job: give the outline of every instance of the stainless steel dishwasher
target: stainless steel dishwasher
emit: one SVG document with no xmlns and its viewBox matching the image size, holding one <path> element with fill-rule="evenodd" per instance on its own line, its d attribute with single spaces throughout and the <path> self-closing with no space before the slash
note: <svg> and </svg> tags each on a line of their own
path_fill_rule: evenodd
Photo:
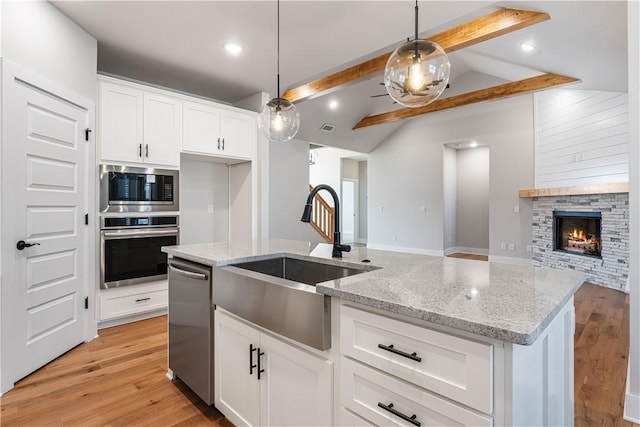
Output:
<svg viewBox="0 0 640 427">
<path fill-rule="evenodd" d="M 169 268 L 169 284 L 168 335 L 169 370 L 181 380 L 203 400 L 209 405 L 214 404 L 214 326 L 213 322 L 214 308 L 212 304 L 211 267 L 179 259 L 173 258 L 168 260 Z"/>
</svg>

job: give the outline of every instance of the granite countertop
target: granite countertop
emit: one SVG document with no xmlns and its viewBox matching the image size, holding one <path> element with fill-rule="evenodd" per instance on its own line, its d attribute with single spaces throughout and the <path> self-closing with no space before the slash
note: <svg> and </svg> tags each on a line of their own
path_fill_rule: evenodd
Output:
<svg viewBox="0 0 640 427">
<path fill-rule="evenodd" d="M 571 270 L 549 269 L 461 259 L 391 252 L 356 247 L 349 253 L 343 253 L 343 260 L 331 259 L 331 245 L 273 239 L 265 241 L 255 241 L 249 245 L 236 245 L 225 243 L 211 243 L 163 247 L 162 251 L 174 256 L 216 267 L 220 267 L 234 263 L 286 254 L 302 258 L 323 258 L 325 262 L 333 264 L 362 264 L 362 259 L 370 259 L 369 266 L 381 268 L 372 271 L 322 283 L 316 285 L 316 292 L 441 325 L 512 343 L 528 345 L 532 344 L 584 281 L 584 274 Z"/>
</svg>

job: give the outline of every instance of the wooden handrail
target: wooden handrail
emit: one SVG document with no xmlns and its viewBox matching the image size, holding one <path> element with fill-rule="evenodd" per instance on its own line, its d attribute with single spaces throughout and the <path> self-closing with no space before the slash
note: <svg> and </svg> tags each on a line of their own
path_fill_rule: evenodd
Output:
<svg viewBox="0 0 640 427">
<path fill-rule="evenodd" d="M 334 231 L 334 219 L 335 211 L 319 194 L 315 194 L 312 204 L 312 216 L 310 224 L 328 243 L 333 243 Z M 313 186 L 309 185 L 309 190 L 313 190 Z"/>
</svg>

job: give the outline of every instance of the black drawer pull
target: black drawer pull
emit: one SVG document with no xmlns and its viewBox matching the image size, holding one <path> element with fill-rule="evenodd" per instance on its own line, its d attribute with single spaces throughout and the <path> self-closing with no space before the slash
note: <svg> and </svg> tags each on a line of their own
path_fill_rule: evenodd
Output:
<svg viewBox="0 0 640 427">
<path fill-rule="evenodd" d="M 417 356 L 416 352 L 411 353 L 411 354 L 395 349 L 393 344 L 388 346 L 386 346 L 382 344 L 378 344 L 378 348 L 388 351 L 413 360 L 419 362 L 421 362 L 421 357 Z"/>
<path fill-rule="evenodd" d="M 145 297 L 147 298 L 143 298 L 137 299 L 135 301 L 136 303 L 141 302 L 148 301 L 152 298 L 148 297 Z"/>
<path fill-rule="evenodd" d="M 262 369 L 261 361 L 261 357 L 266 353 L 262 352 L 260 348 L 257 348 L 257 358 L 258 356 L 257 363 L 257 379 L 260 380 L 261 378 L 261 373 L 264 373 L 265 371 L 266 370 Z"/>
<path fill-rule="evenodd" d="M 418 417 L 415 414 L 410 417 L 392 408 L 394 407 L 393 402 L 388 405 L 384 405 L 383 403 L 379 402 L 378 403 L 378 407 L 379 407 L 406 421 L 418 427 L 420 427 L 421 423 L 415 419 Z"/>
<path fill-rule="evenodd" d="M 253 353 L 258 350 L 257 348 L 253 347 L 253 344 L 250 344 L 250 375 L 254 374 L 253 373 L 253 369 L 257 367 L 257 366 L 253 361 Z"/>
</svg>

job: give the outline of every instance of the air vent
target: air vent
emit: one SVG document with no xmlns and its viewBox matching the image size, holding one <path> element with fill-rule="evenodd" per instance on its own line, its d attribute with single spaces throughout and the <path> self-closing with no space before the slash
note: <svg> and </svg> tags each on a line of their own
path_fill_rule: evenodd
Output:
<svg viewBox="0 0 640 427">
<path fill-rule="evenodd" d="M 326 123 L 321 126 L 320 130 L 326 132 L 330 132 L 334 130 L 335 126 L 331 124 L 326 124 Z"/>
</svg>

